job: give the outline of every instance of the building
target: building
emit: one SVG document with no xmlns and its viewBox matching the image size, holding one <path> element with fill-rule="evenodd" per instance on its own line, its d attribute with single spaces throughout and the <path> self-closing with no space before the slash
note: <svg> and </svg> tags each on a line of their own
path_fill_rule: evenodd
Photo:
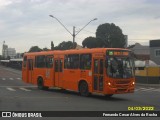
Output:
<svg viewBox="0 0 160 120">
<path fill-rule="evenodd" d="M 136 59 L 141 60 L 149 60 L 150 58 L 150 47 L 148 46 L 144 46 L 139 43 L 135 43 L 135 45 L 132 45 L 128 47 L 128 48 L 134 52 Z"/>
<path fill-rule="evenodd" d="M 76 48 L 74 49 L 83 49 L 83 47 L 77 44 Z"/>
<path fill-rule="evenodd" d="M 7 44 L 6 46 L 4 41 L 2 48 L 2 56 L 4 59 L 11 58 L 15 58 L 16 54 L 16 52 L 15 48 L 8 48 L 8 46 Z"/>
<path fill-rule="evenodd" d="M 19 58 L 17 59 L 22 58 L 22 53 L 16 53 L 16 54 L 15 58 Z"/>
<path fill-rule="evenodd" d="M 156 64 L 160 65 L 160 39 L 155 39 L 157 40 L 150 40 L 150 59 L 156 63 Z"/>
</svg>

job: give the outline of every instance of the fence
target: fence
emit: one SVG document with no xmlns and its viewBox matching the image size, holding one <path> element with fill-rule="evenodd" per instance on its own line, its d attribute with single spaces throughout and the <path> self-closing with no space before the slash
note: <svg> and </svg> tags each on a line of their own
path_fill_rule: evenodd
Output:
<svg viewBox="0 0 160 120">
<path fill-rule="evenodd" d="M 137 83 L 150 84 L 160 84 L 160 67 L 158 66 L 156 67 L 137 67 L 135 71 L 136 81 Z"/>
</svg>

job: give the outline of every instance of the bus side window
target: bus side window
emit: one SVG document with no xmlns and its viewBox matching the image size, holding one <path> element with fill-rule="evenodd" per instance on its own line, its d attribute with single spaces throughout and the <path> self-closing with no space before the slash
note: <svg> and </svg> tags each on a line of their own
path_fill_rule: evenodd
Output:
<svg viewBox="0 0 160 120">
<path fill-rule="evenodd" d="M 59 60 L 59 72 L 62 72 L 63 65 L 63 61 L 61 60 Z"/>
<path fill-rule="evenodd" d="M 68 68 L 69 64 L 68 66 L 69 62 L 68 57 L 69 56 L 65 55 L 64 62 L 64 68 Z"/>
<path fill-rule="evenodd" d="M 24 56 L 23 63 L 23 67 L 26 67 L 27 61 L 27 56 Z"/>
<path fill-rule="evenodd" d="M 65 58 L 65 68 L 70 69 L 78 69 L 79 67 L 79 55 L 77 54 L 73 54 L 71 55 L 66 55 Z"/>
<path fill-rule="evenodd" d="M 92 65 L 91 61 L 92 63 L 92 58 L 91 54 L 81 54 L 80 57 L 80 69 L 90 70 L 91 68 L 91 63 Z"/>
<path fill-rule="evenodd" d="M 54 62 L 53 57 L 54 56 L 46 56 L 46 67 L 48 68 L 52 68 L 53 66 L 53 60 Z"/>
<path fill-rule="evenodd" d="M 36 56 L 36 65 L 35 63 L 36 66 L 34 67 L 41 68 L 45 68 L 46 67 L 45 60 L 45 56 L 43 55 L 39 55 L 41 56 Z"/>
<path fill-rule="evenodd" d="M 58 60 L 55 60 L 55 72 L 59 72 L 58 66 L 60 66 L 58 64 Z"/>
</svg>

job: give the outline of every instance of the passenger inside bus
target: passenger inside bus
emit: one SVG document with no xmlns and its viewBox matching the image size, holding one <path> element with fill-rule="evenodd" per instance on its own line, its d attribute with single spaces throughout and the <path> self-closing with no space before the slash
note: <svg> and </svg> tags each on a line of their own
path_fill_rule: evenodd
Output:
<svg viewBox="0 0 160 120">
<path fill-rule="evenodd" d="M 119 78 L 129 78 L 133 76 L 133 72 L 131 60 L 128 58 L 122 58 L 110 57 L 109 59 L 108 57 L 108 62 L 107 73 L 110 77 Z"/>
</svg>

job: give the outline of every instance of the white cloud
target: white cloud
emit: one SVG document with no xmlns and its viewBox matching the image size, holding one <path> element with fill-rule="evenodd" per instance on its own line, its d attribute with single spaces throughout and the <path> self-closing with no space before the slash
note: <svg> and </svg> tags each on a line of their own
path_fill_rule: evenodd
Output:
<svg viewBox="0 0 160 120">
<path fill-rule="evenodd" d="M 80 44 L 86 37 L 91 36 L 95 36 L 96 28 L 101 24 L 109 22 L 110 23 L 114 23 L 120 27 L 123 31 L 123 33 L 128 35 L 129 39 L 129 43 L 139 42 L 147 44 L 150 38 L 160 38 L 159 29 L 160 24 L 159 20 L 160 12 L 160 2 L 155 0 L 133 0 L 135 1 L 127 0 L 66 0 L 0 0 L 0 36 L 0 50 L 3 43 L 1 42 L 5 40 L 7 44 L 11 47 L 15 47 L 18 52 L 28 51 L 31 46 L 37 45 L 42 48 L 46 47 L 50 48 L 50 41 L 54 41 L 55 46 L 56 45 L 63 41 L 72 40 L 72 36 L 54 19 L 49 17 L 49 14 L 53 14 L 55 16 L 72 32 L 73 26 L 76 26 L 76 30 L 83 27 L 89 21 L 94 18 L 98 18 L 98 20 L 91 23 L 82 31 L 76 36 L 76 41 Z M 86 32 L 90 30 L 92 32 Z M 1 49 L 0 52 L 1 55 Z"/>
<path fill-rule="evenodd" d="M 0 7 L 3 7 L 8 5 L 12 3 L 12 1 L 10 0 L 0 0 Z"/>
</svg>

